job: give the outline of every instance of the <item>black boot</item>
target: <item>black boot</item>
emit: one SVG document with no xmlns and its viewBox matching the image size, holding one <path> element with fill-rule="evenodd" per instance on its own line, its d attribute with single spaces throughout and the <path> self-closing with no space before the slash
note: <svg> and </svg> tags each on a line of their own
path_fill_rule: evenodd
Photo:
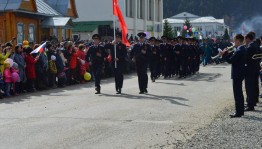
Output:
<svg viewBox="0 0 262 149">
<path fill-rule="evenodd" d="M 116 94 L 121 94 L 121 89 L 118 89 Z"/>
<path fill-rule="evenodd" d="M 98 91 L 94 94 L 100 94 L 101 92 L 100 93 L 100 88 L 96 88 L 95 90 Z"/>
</svg>

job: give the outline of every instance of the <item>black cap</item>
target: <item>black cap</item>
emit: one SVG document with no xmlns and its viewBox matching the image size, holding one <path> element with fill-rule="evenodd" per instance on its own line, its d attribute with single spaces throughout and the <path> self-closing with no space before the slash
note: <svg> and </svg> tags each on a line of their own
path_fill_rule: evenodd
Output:
<svg viewBox="0 0 262 149">
<path fill-rule="evenodd" d="M 92 37 L 92 39 L 99 39 L 100 41 L 101 38 L 99 34 L 94 34 Z"/>
<path fill-rule="evenodd" d="M 121 33 L 117 33 L 116 36 L 116 38 L 122 38 L 122 34 Z"/>
<path fill-rule="evenodd" d="M 151 37 L 150 36 L 149 41 L 155 40 L 156 42 L 156 38 L 155 37 Z"/>
<path fill-rule="evenodd" d="M 9 47 L 7 46 L 12 47 L 13 46 L 12 43 L 8 42 L 4 44 L 6 45 L 4 46 Z"/>
<path fill-rule="evenodd" d="M 160 37 L 162 38 L 160 39 L 168 39 L 168 37 L 164 35 Z"/>
<path fill-rule="evenodd" d="M 146 36 L 147 35 L 143 32 L 141 32 L 136 35 L 141 38 L 145 38 Z"/>
<path fill-rule="evenodd" d="M 178 40 L 182 40 L 185 39 L 181 36 L 178 36 L 177 38 Z"/>
</svg>

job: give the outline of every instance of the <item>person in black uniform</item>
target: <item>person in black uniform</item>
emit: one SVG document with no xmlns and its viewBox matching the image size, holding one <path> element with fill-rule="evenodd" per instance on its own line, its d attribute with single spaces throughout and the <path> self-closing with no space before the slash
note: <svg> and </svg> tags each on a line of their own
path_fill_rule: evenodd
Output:
<svg viewBox="0 0 262 149">
<path fill-rule="evenodd" d="M 242 83 L 244 79 L 246 72 L 246 67 L 245 69 L 246 61 L 246 49 L 244 45 L 243 46 L 244 38 L 241 34 L 237 34 L 234 38 L 234 41 L 236 49 L 235 52 L 227 53 L 228 49 L 225 49 L 220 53 L 226 61 L 232 65 L 231 77 L 233 81 L 233 89 L 235 101 L 236 113 L 230 115 L 231 118 L 240 117 L 244 115 L 244 98 L 242 88 Z"/>
<path fill-rule="evenodd" d="M 156 38 L 154 37 L 152 37 L 149 39 L 150 43 L 152 56 L 150 60 L 150 64 L 151 78 L 152 82 L 156 82 L 155 81 L 157 77 L 157 71 L 158 67 L 157 69 L 159 62 L 160 64 L 160 53 L 159 48 L 160 47 L 156 46 Z"/>
<path fill-rule="evenodd" d="M 160 55 L 162 62 L 162 72 L 164 76 L 164 80 L 165 79 L 169 77 L 171 77 L 171 67 L 170 63 L 171 65 L 172 50 L 171 46 L 166 42 L 168 41 L 167 36 L 162 36 L 161 38 L 163 42 L 164 43 L 160 44 Z"/>
<path fill-rule="evenodd" d="M 138 43 L 134 45 L 132 49 L 130 54 L 130 58 L 131 58 L 134 63 L 135 61 L 138 78 L 138 80 L 140 92 L 139 94 L 143 94 L 148 93 L 147 89 L 148 85 L 148 78 L 147 71 L 148 65 L 150 58 L 151 54 L 150 53 L 151 49 L 150 45 L 146 44 L 145 41 L 146 34 L 142 32 L 140 33 L 138 33 L 139 41 Z"/>
<path fill-rule="evenodd" d="M 182 74 L 183 78 L 186 78 L 189 72 L 189 65 L 190 55 L 188 43 L 188 38 L 186 38 L 183 40 L 182 49 L 182 62 L 183 60 L 182 65 Z"/>
<path fill-rule="evenodd" d="M 182 65 L 183 61 L 182 57 L 183 59 L 182 46 L 183 42 L 183 38 L 182 36 L 178 36 L 178 38 L 177 36 L 178 42 L 175 46 L 174 52 L 175 52 L 176 61 L 175 68 L 178 72 L 177 72 L 179 76 L 179 78 L 182 78 L 183 74 L 182 71 L 183 73 Z"/>
<path fill-rule="evenodd" d="M 260 54 L 260 47 L 256 45 L 256 44 L 254 41 L 255 37 L 254 37 L 253 33 L 248 33 L 245 37 L 246 46 L 247 50 L 247 56 L 246 58 L 247 62 L 247 66 L 246 66 L 248 74 L 247 72 L 245 79 L 245 83 L 247 98 L 247 108 L 244 110 L 249 111 L 253 111 L 255 110 L 254 107 L 259 97 L 259 81 L 258 81 L 260 69 L 260 60 L 258 59 L 252 59 L 253 55 L 256 54 Z"/>
<path fill-rule="evenodd" d="M 112 43 L 116 45 L 116 54 L 115 56 L 115 52 L 114 48 L 112 48 L 110 54 L 111 52 L 112 62 L 112 66 L 115 78 L 115 86 L 117 94 L 121 94 L 123 85 L 124 78 L 123 74 L 126 67 L 125 67 L 126 65 L 127 49 L 126 45 L 122 43 L 122 36 L 121 34 L 117 34 L 116 36 L 116 40 Z"/>
<path fill-rule="evenodd" d="M 100 43 L 101 38 L 100 35 L 96 34 L 95 33 L 92 37 L 93 41 L 93 44 L 89 49 L 86 56 L 92 67 L 93 72 L 95 80 L 95 90 L 98 91 L 94 94 L 100 94 L 101 92 L 101 87 L 100 85 L 102 72 L 103 66 L 107 56 L 108 55 L 103 46 L 99 45 Z"/>
</svg>

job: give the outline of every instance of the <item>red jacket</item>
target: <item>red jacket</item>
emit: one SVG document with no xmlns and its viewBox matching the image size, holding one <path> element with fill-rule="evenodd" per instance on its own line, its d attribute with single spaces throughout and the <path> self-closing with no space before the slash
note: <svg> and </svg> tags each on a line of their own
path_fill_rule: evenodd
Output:
<svg viewBox="0 0 262 149">
<path fill-rule="evenodd" d="M 38 61 L 31 55 L 26 55 L 25 58 L 26 66 L 25 70 L 26 74 L 26 77 L 29 79 L 34 79 L 36 78 L 35 65 L 35 63 Z"/>
<path fill-rule="evenodd" d="M 85 52 L 80 50 L 79 51 L 78 49 L 77 54 L 80 59 L 85 61 Z"/>
<path fill-rule="evenodd" d="M 77 66 L 77 58 L 78 56 L 76 51 L 75 53 L 71 55 L 70 60 L 70 69 L 75 69 Z"/>
</svg>

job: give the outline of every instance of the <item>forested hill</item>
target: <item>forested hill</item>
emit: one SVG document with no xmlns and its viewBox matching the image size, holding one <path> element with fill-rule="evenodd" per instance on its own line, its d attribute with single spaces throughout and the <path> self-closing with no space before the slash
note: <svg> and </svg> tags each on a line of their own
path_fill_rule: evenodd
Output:
<svg viewBox="0 0 262 149">
<path fill-rule="evenodd" d="M 251 18 L 255 16 L 262 16 L 262 0 L 164 0 L 164 18 L 166 18 L 177 14 L 183 12 L 187 12 L 195 14 L 201 16 L 213 16 L 217 18 L 224 18 L 226 22 L 226 24 L 232 27 L 236 27 L 243 21 Z"/>
</svg>

